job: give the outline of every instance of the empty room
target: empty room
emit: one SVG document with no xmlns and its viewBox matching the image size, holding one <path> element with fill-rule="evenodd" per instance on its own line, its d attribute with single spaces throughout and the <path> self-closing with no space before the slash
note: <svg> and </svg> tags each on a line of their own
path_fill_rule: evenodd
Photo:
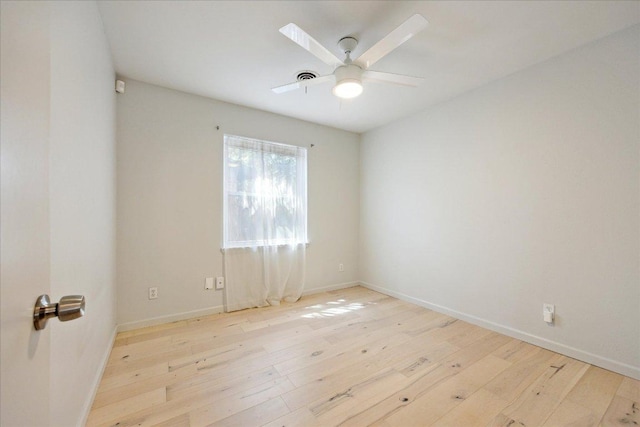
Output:
<svg viewBox="0 0 640 427">
<path fill-rule="evenodd" d="M 640 424 L 640 1 L 1 1 L 0 423 L 3 427 L 134 426 L 241 426 L 296 427 L 354 426 L 549 427 L 627 426 Z"/>
</svg>

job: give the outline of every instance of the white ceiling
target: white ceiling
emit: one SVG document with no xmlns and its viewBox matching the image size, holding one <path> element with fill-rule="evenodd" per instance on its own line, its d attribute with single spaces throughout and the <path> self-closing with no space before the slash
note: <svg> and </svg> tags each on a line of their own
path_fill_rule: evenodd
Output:
<svg viewBox="0 0 640 427">
<path fill-rule="evenodd" d="M 356 132 L 363 132 L 411 114 L 556 55 L 640 22 L 640 2 L 634 1 L 338 1 L 103 1 L 99 3 L 117 74 L 162 86 Z M 324 75 L 334 71 L 278 32 L 279 28 L 291 22 L 295 23 L 342 59 L 337 42 L 343 35 L 355 36 L 360 42 L 353 54 L 355 58 L 416 12 L 422 14 L 430 23 L 426 29 L 370 68 L 374 70 L 425 77 L 425 82 L 418 89 L 369 83 L 360 97 L 343 102 L 331 94 L 332 84 L 328 83 L 289 93 L 275 94 L 269 88 L 294 81 L 298 70 L 312 70 Z"/>
</svg>

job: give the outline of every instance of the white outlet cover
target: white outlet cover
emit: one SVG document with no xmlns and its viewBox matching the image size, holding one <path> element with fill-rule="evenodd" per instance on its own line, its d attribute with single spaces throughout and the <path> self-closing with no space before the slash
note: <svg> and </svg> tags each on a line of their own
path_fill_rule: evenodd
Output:
<svg viewBox="0 0 640 427">
<path fill-rule="evenodd" d="M 552 304 L 543 304 L 543 320 L 547 323 L 551 325 L 555 323 L 555 306 Z"/>
<path fill-rule="evenodd" d="M 217 277 L 216 280 L 216 289 L 223 289 L 224 287 L 224 277 Z"/>
<path fill-rule="evenodd" d="M 205 288 L 206 290 L 210 290 L 214 289 L 214 279 L 213 277 L 209 277 L 205 279 Z"/>
</svg>

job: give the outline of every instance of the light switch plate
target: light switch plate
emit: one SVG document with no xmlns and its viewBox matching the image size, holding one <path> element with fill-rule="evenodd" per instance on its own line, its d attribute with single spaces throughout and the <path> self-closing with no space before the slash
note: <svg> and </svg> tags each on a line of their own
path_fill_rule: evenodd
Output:
<svg viewBox="0 0 640 427">
<path fill-rule="evenodd" d="M 214 279 L 213 277 L 209 277 L 205 279 L 205 288 L 206 290 L 210 290 L 214 289 Z"/>
</svg>

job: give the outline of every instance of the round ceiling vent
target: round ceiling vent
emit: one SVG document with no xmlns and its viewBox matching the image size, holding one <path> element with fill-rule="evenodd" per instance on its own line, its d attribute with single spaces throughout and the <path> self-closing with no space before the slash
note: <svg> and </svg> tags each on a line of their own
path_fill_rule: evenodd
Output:
<svg viewBox="0 0 640 427">
<path fill-rule="evenodd" d="M 306 70 L 298 72 L 296 77 L 297 81 L 301 81 L 313 79 L 318 77 L 318 74 L 312 71 Z"/>
</svg>

